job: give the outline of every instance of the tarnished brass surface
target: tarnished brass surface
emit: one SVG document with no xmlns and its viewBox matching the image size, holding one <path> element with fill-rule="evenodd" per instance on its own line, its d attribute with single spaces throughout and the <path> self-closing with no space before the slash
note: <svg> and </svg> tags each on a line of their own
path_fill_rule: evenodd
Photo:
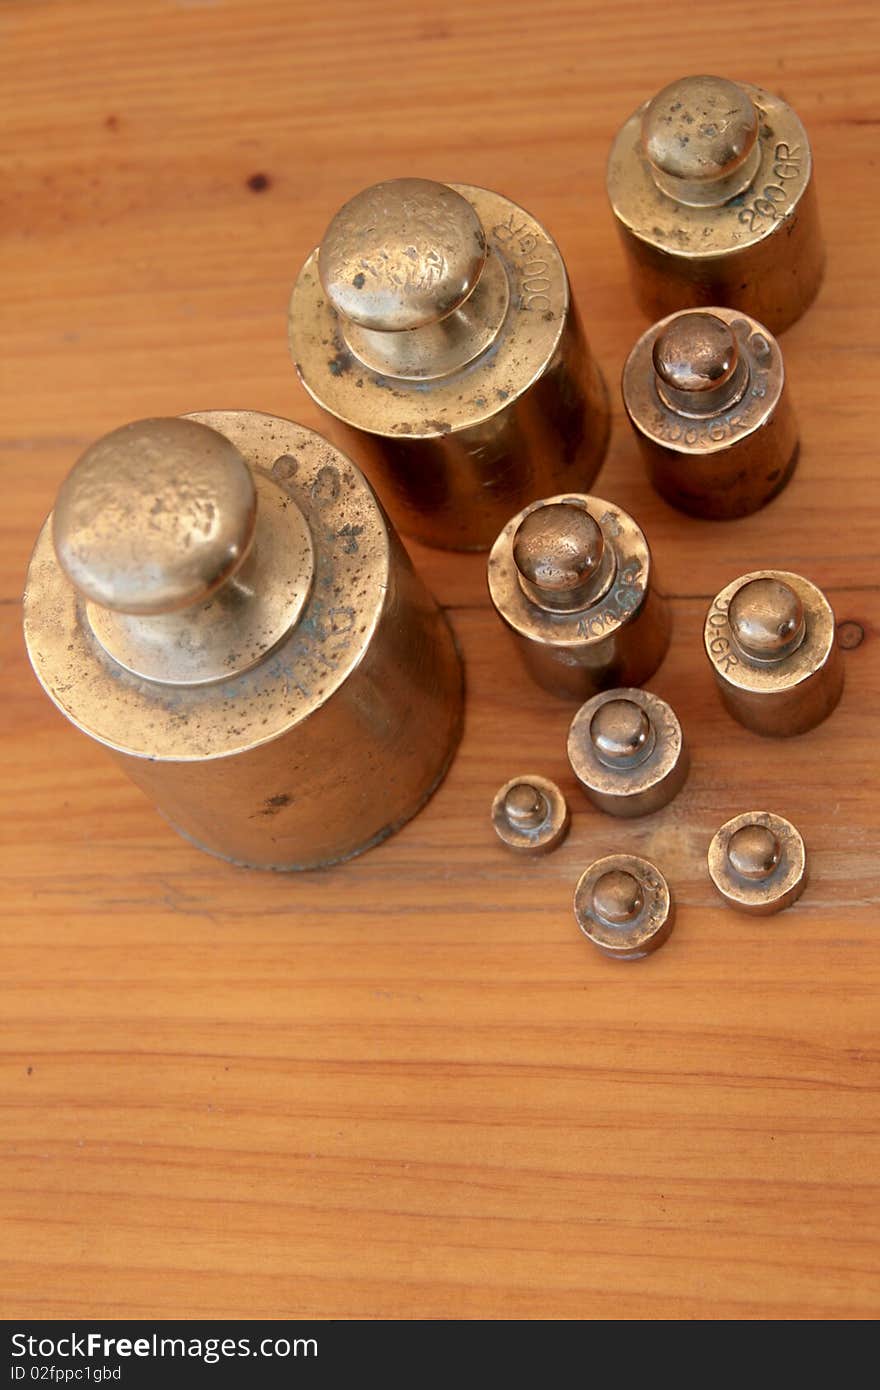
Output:
<svg viewBox="0 0 880 1390">
<path fill-rule="evenodd" d="M 657 593 L 653 583 L 652 560 L 645 536 L 632 517 L 613 504 L 582 494 L 562 494 L 532 503 L 508 522 L 494 544 L 488 563 L 489 590 L 495 609 L 513 633 L 530 674 L 544 688 L 561 696 L 584 700 L 610 687 L 640 685 L 655 672 L 667 650 L 670 630 L 669 606 Z"/>
<path fill-rule="evenodd" d="M 492 822 L 498 836 L 507 847 L 521 853 L 546 853 L 560 845 L 568 833 L 570 821 L 569 810 L 564 796 L 555 783 L 536 774 L 524 774 L 511 780 L 499 789 L 493 801 L 492 810 Z"/>
<path fill-rule="evenodd" d="M 792 905 L 799 898 L 807 883 L 806 851 L 801 835 L 787 819 L 766 811 L 750 811 L 737 816 L 724 824 L 713 837 L 708 850 L 708 868 L 711 879 L 725 901 L 738 910 L 757 915 L 769 915 Z"/>
<path fill-rule="evenodd" d="M 35 672 L 51 698 L 75 725 L 107 747 L 176 828 L 201 847 L 236 862 L 280 869 L 312 868 L 348 857 L 381 840 L 416 812 L 444 774 L 460 734 L 462 695 L 460 663 L 448 625 L 416 575 L 364 477 L 348 459 L 319 436 L 287 421 L 252 412 L 212 412 L 179 420 L 138 422 L 98 442 L 75 468 L 60 492 L 62 507 L 41 532 L 32 558 L 24 601 L 26 642 Z M 114 457 L 124 497 L 114 487 Z"/>
<path fill-rule="evenodd" d="M 53 514 L 52 536 L 59 564 L 86 601 L 86 616 L 93 635 L 111 657 L 133 674 L 164 683 L 192 685 L 228 678 L 256 664 L 289 633 L 311 595 L 315 553 L 306 519 L 281 486 L 265 473 L 253 473 L 238 450 L 224 435 L 190 418 L 141 420 L 114 431 L 90 447 L 62 484 Z"/>
<path fill-rule="evenodd" d="M 648 102 L 643 114 L 641 130 L 643 149 L 656 184 L 674 200 L 690 206 L 716 206 L 745 191 L 759 167 L 758 112 L 745 89 L 726 79 L 700 76 L 675 80 Z"/>
<path fill-rule="evenodd" d="M 611 148 L 607 174 L 608 195 L 629 263 L 634 293 L 643 312 L 653 320 L 687 307 L 719 304 L 747 312 L 777 334 L 794 322 L 810 304 L 821 284 L 824 262 L 807 132 L 786 101 L 750 84 L 705 75 L 680 78 L 644 104 L 624 123 Z"/>
<path fill-rule="evenodd" d="M 650 692 L 634 688 L 621 688 L 601 693 L 585 703 L 571 722 L 567 745 L 569 761 L 589 800 L 600 810 L 617 817 L 635 817 L 650 814 L 669 803 L 685 783 L 690 762 L 678 719 L 669 704 Z"/>
<path fill-rule="evenodd" d="M 642 958 L 662 945 L 670 935 L 674 922 L 674 906 L 666 879 L 653 864 L 635 855 L 615 854 L 596 861 L 582 874 L 575 891 L 574 904 L 575 917 L 581 930 L 603 953 L 613 958 L 631 960 Z"/>
<path fill-rule="evenodd" d="M 798 449 L 797 425 L 785 382 L 782 356 L 776 339 L 760 323 L 736 310 L 715 308 L 679 311 L 651 327 L 635 344 L 624 367 L 622 381 L 624 403 L 654 487 L 672 505 L 695 516 L 716 519 L 736 518 L 758 510 L 786 486 L 796 466 Z"/>
<path fill-rule="evenodd" d="M 257 515 L 255 479 L 238 450 L 223 435 L 187 418 L 141 420 L 121 427 L 92 444 L 61 485 L 53 513 L 53 538 L 57 559 L 71 581 L 87 599 L 111 611 L 150 616 L 180 610 L 205 600 L 240 569 L 252 547 Z"/>
<path fill-rule="evenodd" d="M 752 731 L 770 737 L 786 737 L 806 732 L 827 717 L 837 705 L 843 689 L 844 666 L 835 638 L 835 618 L 829 603 L 820 590 L 808 580 L 786 571 L 762 570 L 741 577 L 728 584 L 712 602 L 704 626 L 704 643 L 724 704 L 733 717 Z"/>
<path fill-rule="evenodd" d="M 577 318 L 562 257 L 543 226 L 507 198 L 471 185 L 446 185 L 418 179 L 399 179 L 365 189 L 339 211 L 301 272 L 290 300 L 288 342 L 302 385 L 333 419 L 334 436 L 367 468 L 398 527 L 427 544 L 454 549 L 487 549 L 509 515 L 540 494 L 590 487 L 605 454 L 609 429 L 607 392 Z"/>
<path fill-rule="evenodd" d="M 417 179 L 401 179 L 371 186 L 352 198 L 333 218 L 320 245 L 319 276 L 334 308 L 348 326 L 352 323 L 370 331 L 395 333 L 427 327 L 446 318 L 471 296 L 484 270 L 488 252 L 487 240 L 477 212 L 465 196 L 448 185 Z"/>
</svg>

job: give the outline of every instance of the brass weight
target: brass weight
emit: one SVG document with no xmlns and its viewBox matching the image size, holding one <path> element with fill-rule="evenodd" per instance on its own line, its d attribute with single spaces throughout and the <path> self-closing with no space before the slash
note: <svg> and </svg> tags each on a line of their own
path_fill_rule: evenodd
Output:
<svg viewBox="0 0 880 1390">
<path fill-rule="evenodd" d="M 665 877 L 652 863 L 638 856 L 626 854 L 614 854 L 596 861 L 580 876 L 574 896 L 574 909 L 576 920 L 582 932 L 602 953 L 614 959 L 635 960 L 643 958 L 660 947 L 668 939 L 674 924 L 674 903 Z"/>
<path fill-rule="evenodd" d="M 804 841 L 795 826 L 785 818 L 766 811 L 748 811 L 726 822 L 715 834 L 708 849 L 708 870 L 712 882 L 725 901 L 737 910 L 756 915 L 770 915 L 793 905 L 801 895 L 807 883 L 807 859 Z"/>
<path fill-rule="evenodd" d="M 570 827 L 570 813 L 565 798 L 557 785 L 547 778 L 530 773 L 521 775 L 505 783 L 496 794 L 493 800 L 491 813 L 492 823 L 498 837 L 508 848 L 522 854 L 545 854 L 556 848 L 564 841 Z"/>
<path fill-rule="evenodd" d="M 797 463 L 798 432 L 785 381 L 782 356 L 776 339 L 759 323 L 737 310 L 714 308 L 678 312 L 652 326 L 634 345 L 623 370 L 622 390 L 625 407 L 654 487 L 672 505 L 692 515 L 721 520 L 745 516 L 766 504 L 788 484 Z"/>
<path fill-rule="evenodd" d="M 454 549 L 488 549 L 506 519 L 538 495 L 589 488 L 604 457 L 609 431 L 608 395 L 579 323 L 560 251 L 536 219 L 505 197 L 477 187 L 400 178 L 365 189 L 338 212 L 299 275 L 288 309 L 290 350 L 303 386 L 331 418 L 334 437 L 364 464 L 399 529 L 429 545 Z"/>
<path fill-rule="evenodd" d="M 783 571 L 765 570 L 747 574 L 726 585 L 711 603 L 704 626 L 704 643 L 723 702 L 731 715 L 748 729 L 767 737 L 785 737 L 804 733 L 825 719 L 836 707 L 843 689 L 844 667 L 836 639 L 834 614 L 827 599 L 815 585 L 798 575 Z"/>
<path fill-rule="evenodd" d="M 632 517 L 616 506 L 593 496 L 565 494 L 532 503 L 508 522 L 495 543 L 487 563 L 490 596 L 498 614 L 512 632 L 528 670 L 537 683 L 554 694 L 583 701 L 612 686 L 639 686 L 653 674 L 664 657 L 670 637 L 669 607 L 654 587 L 653 564 L 646 537 Z"/>
<path fill-rule="evenodd" d="M 600 810 L 612 816 L 632 818 L 650 814 L 667 805 L 683 787 L 689 771 L 689 756 L 677 715 L 664 700 L 650 692 L 632 687 L 606 691 L 587 701 L 575 715 L 568 733 L 567 748 L 570 764 L 588 799 Z"/>
<path fill-rule="evenodd" d="M 607 173 L 607 191 L 629 264 L 634 293 L 643 312 L 653 321 L 688 306 L 723 305 L 743 311 L 777 334 L 793 323 L 811 303 L 821 283 L 824 261 L 808 138 L 801 122 L 787 102 L 753 85 L 705 75 L 679 78 L 637 109 L 621 128 L 611 148 Z"/>
<path fill-rule="evenodd" d="M 71 722 L 105 747 L 180 833 L 207 851 L 246 865 L 279 869 L 316 868 L 356 854 L 381 840 L 415 814 L 444 775 L 458 741 L 462 709 L 462 670 L 449 626 L 417 576 L 366 480 L 350 460 L 313 432 L 267 414 L 225 411 L 125 425 L 92 445 L 68 476 L 35 546 L 24 596 L 25 637 L 32 665 L 46 692 Z"/>
</svg>

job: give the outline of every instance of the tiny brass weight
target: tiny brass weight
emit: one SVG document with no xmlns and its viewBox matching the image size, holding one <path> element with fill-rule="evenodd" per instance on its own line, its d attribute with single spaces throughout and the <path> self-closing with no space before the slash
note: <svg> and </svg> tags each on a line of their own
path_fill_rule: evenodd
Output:
<svg viewBox="0 0 880 1390">
<path fill-rule="evenodd" d="M 624 124 L 612 145 L 607 172 L 608 195 L 627 256 L 635 295 L 643 312 L 653 321 L 685 307 L 720 304 L 746 312 L 777 334 L 797 320 L 813 300 L 821 282 L 824 263 L 809 143 L 802 123 L 787 102 L 753 85 L 701 74 L 678 79 L 641 106 Z"/>
<path fill-rule="evenodd" d="M 492 821 L 497 835 L 507 847 L 520 853 L 531 854 L 545 854 L 563 842 L 569 830 L 570 816 L 565 797 L 554 782 L 535 774 L 524 774 L 509 781 L 500 788 L 493 801 L 492 810 Z"/>
<path fill-rule="evenodd" d="M 448 625 L 417 576 L 361 472 L 318 434 L 284 420 L 252 412 L 220 411 L 130 424 L 95 442 L 69 474 L 35 545 L 24 598 L 25 635 L 31 662 L 46 692 L 71 722 L 107 749 L 178 831 L 201 848 L 242 865 L 289 870 L 325 866 L 375 845 L 417 812 L 445 773 L 459 738 L 462 703 L 461 665 Z"/>
<path fill-rule="evenodd" d="M 649 329 L 635 344 L 623 369 L 622 386 L 624 403 L 654 487 L 672 505 L 692 515 L 713 519 L 730 519 L 746 515 L 762 507 L 786 486 L 797 464 L 798 429 L 785 382 L 782 356 L 775 338 L 761 324 L 738 311 L 715 307 L 675 313 Z"/>
<path fill-rule="evenodd" d="M 726 709 L 739 722 L 756 733 L 770 737 L 787 737 L 805 732 L 824 720 L 836 707 L 843 689 L 844 665 L 836 640 L 834 614 L 826 598 L 814 584 L 798 575 L 783 571 L 765 570 L 748 574 L 727 585 L 712 602 L 704 626 L 704 644 Z"/>
<path fill-rule="evenodd" d="M 570 727 L 567 746 L 570 764 L 588 799 L 601 811 L 617 817 L 638 817 L 658 811 L 675 797 L 687 778 L 689 760 L 679 721 L 669 705 L 653 693 L 630 687 L 603 692 L 585 703 L 576 714 Z"/>
<path fill-rule="evenodd" d="M 494 544 L 488 563 L 489 590 L 495 609 L 513 634 L 529 672 L 539 685 L 556 695 L 584 700 L 610 687 L 640 685 L 654 673 L 665 655 L 670 635 L 669 607 L 654 588 L 653 563 L 645 536 L 631 516 L 612 504 L 592 496 L 563 494 L 533 503 L 510 520 Z"/>
<path fill-rule="evenodd" d="M 596 861 L 581 876 L 575 892 L 574 904 L 575 916 L 581 930 L 598 949 L 612 958 L 628 960 L 640 959 L 657 949 L 668 939 L 674 924 L 674 907 L 667 881 L 657 868 L 647 860 L 629 854 L 615 854 Z"/>
<path fill-rule="evenodd" d="M 302 385 L 331 418 L 334 438 L 366 467 L 399 530 L 433 547 L 469 550 L 488 549 L 507 517 L 538 495 L 590 486 L 603 460 L 609 433 L 608 393 L 580 326 L 561 253 L 543 226 L 509 199 L 478 187 L 399 178 L 370 187 L 352 198 L 333 218 L 318 249 L 308 258 L 292 293 L 289 314 L 289 345 Z"/>
<path fill-rule="evenodd" d="M 710 844 L 708 854 L 708 870 L 715 887 L 728 904 L 740 911 L 758 915 L 770 915 L 792 905 L 801 896 L 807 881 L 806 851 L 801 835 L 787 819 L 766 811 L 749 811 L 729 820 L 717 831 Z"/>
</svg>

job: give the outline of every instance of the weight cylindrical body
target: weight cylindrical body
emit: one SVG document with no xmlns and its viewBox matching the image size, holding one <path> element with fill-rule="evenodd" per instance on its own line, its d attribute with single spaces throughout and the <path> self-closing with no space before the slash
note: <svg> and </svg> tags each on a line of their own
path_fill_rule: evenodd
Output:
<svg viewBox="0 0 880 1390">
<path fill-rule="evenodd" d="M 78 593 L 58 563 L 58 525 L 50 518 L 37 541 L 25 595 L 25 629 L 32 665 L 47 692 L 71 722 L 105 746 L 178 831 L 202 848 L 240 864 L 279 869 L 305 869 L 329 864 L 369 848 L 414 815 L 444 775 L 460 734 L 462 703 L 461 665 L 450 630 L 413 568 L 363 476 L 351 461 L 315 433 L 283 420 L 250 412 L 213 412 L 189 418 L 233 445 L 257 482 L 257 538 L 243 567 L 207 599 L 176 612 L 144 617 L 112 612 Z M 190 509 L 191 458 L 183 471 L 157 481 L 155 509 L 171 494 Z M 222 508 L 211 495 L 196 519 L 208 531 Z M 267 632 L 275 604 L 291 618 L 288 630 Z"/>
<path fill-rule="evenodd" d="M 766 504 L 786 486 L 794 471 L 798 453 L 798 429 L 785 380 L 782 355 L 775 338 L 760 323 L 738 311 L 714 306 L 711 310 L 681 311 L 652 326 L 635 344 L 623 369 L 622 390 L 625 406 L 654 488 L 672 505 L 692 515 L 723 521 L 750 514 Z"/>
<path fill-rule="evenodd" d="M 750 573 L 726 585 L 712 602 L 705 622 L 704 643 L 725 708 L 739 723 L 766 737 L 787 737 L 804 733 L 825 719 L 837 705 L 843 690 L 844 667 L 836 641 L 834 613 L 822 592 L 809 581 L 791 572 L 767 570 Z"/>
<path fill-rule="evenodd" d="M 803 125 L 786 101 L 751 84 L 704 76 L 679 79 L 643 105 L 624 123 L 611 148 L 606 188 L 627 258 L 634 292 L 641 309 L 652 321 L 689 306 L 722 305 L 742 310 L 778 334 L 801 316 L 817 294 L 824 268 L 824 252 L 819 226 L 810 147 Z"/>
<path fill-rule="evenodd" d="M 668 605 L 655 589 L 652 558 L 644 533 L 625 511 L 596 497 L 564 494 L 532 503 L 508 522 L 494 544 L 488 563 L 489 592 L 497 612 L 513 634 L 526 667 L 537 683 L 552 693 L 581 701 L 614 686 L 639 686 L 656 671 L 668 647 L 671 622 Z"/>
<path fill-rule="evenodd" d="M 290 350 L 305 389 L 331 417 L 334 436 L 365 466 L 400 530 L 429 545 L 455 549 L 488 549 L 506 519 L 536 496 L 590 487 L 604 456 L 609 432 L 608 394 L 573 305 L 565 265 L 552 238 L 536 219 L 503 196 L 469 185 L 440 185 L 421 180 L 396 180 L 364 191 L 338 213 L 320 247 L 309 257 L 293 290 L 289 315 Z"/>
</svg>

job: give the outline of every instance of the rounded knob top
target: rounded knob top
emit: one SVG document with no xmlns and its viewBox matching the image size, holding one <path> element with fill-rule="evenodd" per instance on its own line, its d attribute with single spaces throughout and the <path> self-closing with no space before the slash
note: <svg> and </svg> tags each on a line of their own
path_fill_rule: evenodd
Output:
<svg viewBox="0 0 880 1390">
<path fill-rule="evenodd" d="M 643 147 L 650 163 L 663 174 L 690 182 L 714 181 L 728 177 L 748 159 L 757 141 L 759 128 L 758 113 L 749 95 L 736 83 L 714 76 L 700 75 L 678 79 L 661 90 L 646 107 L 642 122 Z"/>
<path fill-rule="evenodd" d="M 604 552 L 604 540 L 601 528 L 586 509 L 573 503 L 549 503 L 530 512 L 519 525 L 513 540 L 513 559 L 519 574 L 531 585 L 543 592 L 562 595 L 576 591 L 598 572 Z"/>
<path fill-rule="evenodd" d="M 537 788 L 529 782 L 515 783 L 506 794 L 504 805 L 505 812 L 510 823 L 518 829 L 535 829 L 543 823 L 548 813 L 547 797 Z"/>
<path fill-rule="evenodd" d="M 660 379 L 673 390 L 697 393 L 712 390 L 730 381 L 738 364 L 738 349 L 735 335 L 727 322 L 710 312 L 694 311 L 677 315 L 656 337 L 652 351 L 653 365 Z"/>
<path fill-rule="evenodd" d="M 727 853 L 730 864 L 737 873 L 746 879 L 756 881 L 769 877 L 779 863 L 781 849 L 778 838 L 769 827 L 759 824 L 745 824 L 734 832 L 729 841 Z"/>
<path fill-rule="evenodd" d="M 186 418 L 162 418 L 137 421 L 107 434 L 88 449 L 61 485 L 53 515 L 53 539 L 58 562 L 77 589 L 88 599 L 107 609 L 142 615 L 176 611 L 206 599 L 239 568 L 249 551 L 256 520 L 256 495 L 253 475 L 236 447 L 220 432 Z"/>
<path fill-rule="evenodd" d="M 788 655 L 800 644 L 805 632 L 805 618 L 803 605 L 800 597 L 791 586 L 779 579 L 766 577 L 751 580 L 738 589 L 730 603 L 728 615 L 731 633 L 742 651 L 759 661 L 778 661 Z"/>
<path fill-rule="evenodd" d="M 648 752 L 652 734 L 651 722 L 645 710 L 633 701 L 625 698 L 607 700 L 594 712 L 590 725 L 590 735 L 593 746 L 600 761 L 611 767 L 629 764 L 638 759 L 640 754 Z"/>
<path fill-rule="evenodd" d="M 601 875 L 596 882 L 593 889 L 593 910 L 599 918 L 613 925 L 629 923 L 636 919 L 644 906 L 644 897 L 641 885 L 634 875 L 622 869 L 612 869 Z"/>
<path fill-rule="evenodd" d="M 480 277 L 488 252 L 485 233 L 476 211 L 468 200 L 446 184 L 420 179 L 397 179 L 373 185 L 355 196 L 340 209 L 328 227 L 319 250 L 319 275 L 330 302 L 337 313 L 366 329 L 393 332 L 425 327 L 446 317 L 470 295 Z"/>
</svg>

